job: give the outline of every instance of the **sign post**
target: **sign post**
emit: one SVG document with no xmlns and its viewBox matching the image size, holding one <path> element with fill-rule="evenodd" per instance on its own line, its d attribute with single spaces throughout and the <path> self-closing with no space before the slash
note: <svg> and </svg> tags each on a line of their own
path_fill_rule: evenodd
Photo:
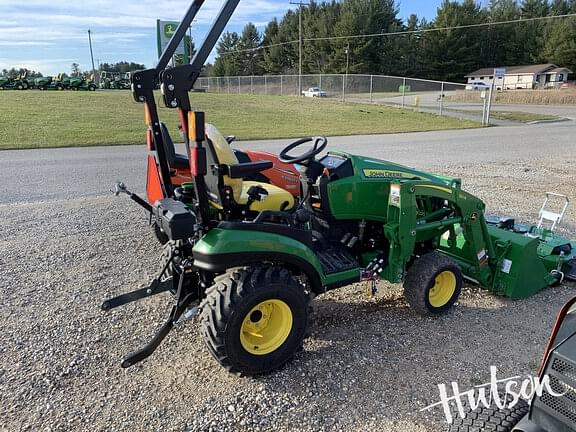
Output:
<svg viewBox="0 0 576 432">
<path fill-rule="evenodd" d="M 493 98 L 493 94 L 496 80 L 504 78 L 506 72 L 506 68 L 494 68 L 494 73 L 492 81 L 490 86 L 488 100 L 486 116 L 486 125 L 490 125 L 490 115 L 492 106 Z"/>
</svg>

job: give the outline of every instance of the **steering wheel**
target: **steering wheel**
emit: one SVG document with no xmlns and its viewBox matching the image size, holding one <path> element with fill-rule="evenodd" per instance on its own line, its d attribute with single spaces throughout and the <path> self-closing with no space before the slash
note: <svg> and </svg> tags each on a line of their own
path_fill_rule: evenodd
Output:
<svg viewBox="0 0 576 432">
<path fill-rule="evenodd" d="M 281 151 L 279 155 L 279 161 L 290 164 L 299 163 L 306 166 L 306 162 L 311 160 L 325 149 L 327 145 L 327 137 L 305 137 L 307 138 L 302 138 L 290 144 Z M 308 151 L 296 156 L 289 155 L 289 152 L 300 146 L 313 141 L 313 147 Z"/>
</svg>

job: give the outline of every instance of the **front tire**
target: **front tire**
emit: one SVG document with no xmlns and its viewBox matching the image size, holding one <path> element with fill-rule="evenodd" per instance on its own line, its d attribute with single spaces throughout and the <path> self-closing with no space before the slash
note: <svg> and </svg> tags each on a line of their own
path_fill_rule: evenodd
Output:
<svg viewBox="0 0 576 432">
<path fill-rule="evenodd" d="M 463 279 L 461 271 L 457 264 L 451 259 L 437 252 L 432 252 L 419 257 L 408 270 L 404 283 L 404 295 L 407 301 L 416 312 L 422 315 L 436 315 L 448 311 L 460 297 Z"/>
<path fill-rule="evenodd" d="M 279 266 L 261 265 L 239 269 L 232 269 L 216 279 L 214 285 L 207 290 L 206 297 L 202 303 L 200 319 L 203 327 L 202 333 L 207 346 L 213 357 L 230 372 L 245 375 L 259 375 L 279 368 L 292 359 L 294 355 L 302 346 L 308 325 L 309 296 L 293 277 L 289 271 Z"/>
</svg>

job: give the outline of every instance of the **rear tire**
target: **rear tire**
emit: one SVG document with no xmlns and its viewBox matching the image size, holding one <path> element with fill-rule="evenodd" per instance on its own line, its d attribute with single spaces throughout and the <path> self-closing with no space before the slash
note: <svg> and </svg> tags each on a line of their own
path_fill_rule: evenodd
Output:
<svg viewBox="0 0 576 432">
<path fill-rule="evenodd" d="M 297 282 L 288 270 L 278 266 L 260 265 L 241 269 L 232 269 L 217 278 L 213 286 L 206 291 L 206 298 L 202 301 L 200 318 L 203 328 L 202 333 L 207 346 L 213 357 L 230 372 L 242 375 L 256 375 L 266 373 L 279 368 L 292 359 L 295 353 L 301 349 L 308 325 L 309 296 Z"/>
<path fill-rule="evenodd" d="M 451 259 L 437 252 L 432 252 L 419 257 L 408 270 L 404 283 L 404 295 L 407 301 L 416 312 L 422 315 L 436 315 L 445 312 L 451 308 L 458 299 L 461 292 L 463 279 L 461 271 L 456 263 Z"/>
<path fill-rule="evenodd" d="M 457 417 L 448 429 L 448 432 L 471 432 L 475 431 L 498 432 L 510 432 L 529 411 L 529 404 L 521 398 L 514 407 L 501 409 L 489 407 L 480 406 L 474 410 L 468 410 L 464 419 Z"/>
</svg>

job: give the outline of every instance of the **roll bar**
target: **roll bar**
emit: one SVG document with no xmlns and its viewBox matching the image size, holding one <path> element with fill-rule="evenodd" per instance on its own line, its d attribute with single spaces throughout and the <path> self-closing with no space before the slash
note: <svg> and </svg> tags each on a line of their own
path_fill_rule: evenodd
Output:
<svg viewBox="0 0 576 432">
<path fill-rule="evenodd" d="M 188 120 L 191 107 L 188 93 L 193 87 L 202 70 L 204 64 L 237 6 L 240 0 L 226 0 L 190 64 L 178 66 L 166 69 L 171 59 L 205 0 L 194 0 L 191 4 L 159 59 L 156 67 L 135 72 L 131 78 L 131 88 L 134 101 L 145 104 L 147 126 L 152 130 L 152 141 L 150 150 L 156 152 L 156 159 L 160 169 L 164 197 L 173 197 L 174 193 L 170 175 L 170 170 L 164 145 L 157 108 L 154 97 L 154 90 L 159 83 L 162 92 L 164 104 L 168 108 L 179 108 L 181 126 L 186 137 L 186 148 L 190 159 L 190 140 L 188 136 Z M 203 176 L 199 175 L 194 177 L 198 195 L 201 201 L 206 194 Z M 196 141 L 196 149 L 202 149 L 202 141 Z M 202 209 L 204 203 L 199 203 Z M 204 154 L 201 150 L 198 154 Z"/>
</svg>

